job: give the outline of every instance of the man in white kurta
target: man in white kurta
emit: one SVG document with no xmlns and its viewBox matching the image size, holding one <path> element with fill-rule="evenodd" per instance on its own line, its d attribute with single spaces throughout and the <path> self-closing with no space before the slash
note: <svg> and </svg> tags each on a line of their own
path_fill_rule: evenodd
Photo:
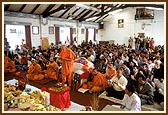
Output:
<svg viewBox="0 0 168 115">
<path fill-rule="evenodd" d="M 114 97 L 119 99 L 123 99 L 125 92 L 126 91 L 124 91 L 128 82 L 126 78 L 122 75 L 122 71 L 123 73 L 122 69 L 118 69 L 117 71 L 117 75 L 111 78 L 113 79 L 110 80 L 108 81 L 112 83 L 109 83 L 109 87 L 106 88 L 106 92 L 108 93 L 107 96 L 109 96 Z"/>
<path fill-rule="evenodd" d="M 132 93 L 130 96 L 127 94 L 124 95 L 123 101 L 123 105 L 127 110 L 132 111 L 141 111 L 141 101 L 139 97 L 134 93 L 130 92 Z"/>
<path fill-rule="evenodd" d="M 135 89 L 133 86 L 129 85 L 128 84 L 125 90 L 125 94 L 124 97 L 122 101 L 122 105 L 121 106 L 117 105 L 112 105 L 114 109 L 115 110 L 116 109 L 117 111 L 119 107 L 120 109 L 118 110 L 123 111 L 141 111 L 141 101 L 138 95 L 134 93 Z"/>
</svg>

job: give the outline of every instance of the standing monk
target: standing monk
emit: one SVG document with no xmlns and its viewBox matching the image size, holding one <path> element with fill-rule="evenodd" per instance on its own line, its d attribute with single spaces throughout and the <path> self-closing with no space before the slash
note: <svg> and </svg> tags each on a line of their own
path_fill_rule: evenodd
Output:
<svg viewBox="0 0 168 115">
<path fill-rule="evenodd" d="M 43 73 L 42 75 L 42 70 L 41 66 L 37 63 L 36 62 L 35 60 L 32 60 L 32 64 L 29 66 L 28 73 L 26 76 L 29 80 L 42 80 L 44 77 Z"/>
<path fill-rule="evenodd" d="M 44 74 L 45 72 L 44 76 L 45 74 L 45 78 L 51 78 L 57 80 L 58 78 L 58 65 L 54 60 L 52 56 L 50 59 L 49 65 L 48 63 L 47 68 L 47 70 L 44 70 Z"/>
<path fill-rule="evenodd" d="M 68 48 L 64 45 L 62 45 L 61 48 L 60 57 L 59 58 L 61 59 L 62 67 L 62 85 L 63 83 L 63 86 L 68 78 L 68 85 L 71 86 L 72 77 L 74 72 L 73 65 L 73 63 L 76 57 L 75 53 L 70 49 Z"/>
</svg>

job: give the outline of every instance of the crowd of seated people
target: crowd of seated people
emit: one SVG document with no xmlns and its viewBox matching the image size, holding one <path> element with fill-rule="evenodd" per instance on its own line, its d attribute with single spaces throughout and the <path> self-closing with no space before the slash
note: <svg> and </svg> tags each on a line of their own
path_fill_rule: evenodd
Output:
<svg viewBox="0 0 168 115">
<path fill-rule="evenodd" d="M 164 83 L 164 46 L 157 46 L 153 47 L 153 45 L 148 47 L 148 49 L 144 48 L 139 49 L 138 51 L 133 49 L 132 47 L 128 47 L 124 44 L 125 45 L 105 44 L 107 45 L 101 44 L 95 44 L 83 43 L 77 46 L 73 45 L 68 46 L 76 55 L 76 59 L 83 57 L 94 64 L 95 69 L 90 73 L 93 73 L 92 77 L 93 78 L 87 81 L 92 84 L 88 84 L 88 88 L 90 88 L 90 92 L 94 92 L 93 89 L 97 88 L 95 91 L 99 91 L 98 89 L 106 91 L 108 96 L 113 96 L 120 99 L 124 98 L 124 91 L 127 85 L 132 85 L 135 89 L 137 93 L 141 100 L 142 104 L 153 104 L 154 101 L 157 101 L 159 104 L 164 98 L 164 93 L 163 95 L 164 88 L 162 84 Z M 27 53 L 21 54 L 19 58 L 16 53 L 12 55 L 14 56 L 5 55 L 4 62 L 5 68 L 4 72 L 14 72 L 19 68 L 19 64 L 25 67 L 26 64 L 29 78 L 33 80 L 35 78 L 31 78 L 31 75 L 33 72 L 34 67 L 32 65 L 38 64 L 39 69 L 37 74 L 41 75 L 36 78 L 38 79 L 49 78 L 47 77 L 52 76 L 51 78 L 58 79 L 58 68 L 62 65 L 57 59 L 60 53 L 60 46 L 52 45 L 56 48 L 51 48 L 43 50 L 40 45 L 38 48 L 34 47 L 27 49 Z M 8 58 L 12 59 L 17 68 L 8 67 L 10 61 Z M 101 83 L 95 84 L 93 83 L 101 81 Z M 34 63 L 30 64 L 33 58 Z M 97 78 L 93 79 L 95 75 Z M 161 101 L 158 101 L 159 97 Z M 100 78 L 96 76 L 101 76 Z M 53 70 L 54 72 L 50 72 Z"/>
</svg>

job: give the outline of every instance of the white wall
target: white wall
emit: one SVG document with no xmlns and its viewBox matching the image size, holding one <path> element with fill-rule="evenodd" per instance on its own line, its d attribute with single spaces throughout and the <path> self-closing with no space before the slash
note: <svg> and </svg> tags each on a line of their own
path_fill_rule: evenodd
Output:
<svg viewBox="0 0 168 115">
<path fill-rule="evenodd" d="M 41 38 L 46 37 L 48 37 L 49 43 L 49 44 L 54 43 L 55 43 L 55 28 L 54 29 L 54 34 L 49 34 L 49 26 L 50 26 L 54 27 L 54 25 L 56 25 L 64 27 L 68 27 L 77 28 L 77 25 L 78 27 L 78 33 L 80 34 L 76 35 L 78 34 L 73 34 L 73 38 L 76 37 L 77 37 L 78 44 L 80 44 L 84 39 L 85 41 L 85 34 L 81 34 L 81 28 L 94 28 L 98 29 L 98 24 L 94 24 L 86 23 L 85 22 L 79 23 L 79 26 L 77 23 L 77 21 L 69 22 L 71 21 L 60 20 L 62 19 L 58 20 L 53 19 L 55 18 L 50 18 L 48 19 L 48 23 L 47 25 L 43 25 L 41 22 L 40 17 L 36 19 L 34 18 L 24 18 L 23 15 L 27 15 L 26 14 L 22 14 L 22 17 L 20 16 L 15 16 L 20 14 L 14 14 L 14 17 L 12 13 L 12 16 L 6 15 L 4 17 L 4 21 L 9 22 L 13 22 L 13 23 L 17 22 L 20 23 L 21 21 L 21 23 L 25 22 L 26 23 L 30 23 L 31 25 L 31 31 L 32 33 L 32 26 L 39 26 L 39 34 L 37 35 L 33 35 L 31 32 L 31 34 L 32 46 L 39 47 L 37 46 L 41 45 Z M 61 35 L 60 38 L 61 40 Z"/>
<path fill-rule="evenodd" d="M 100 40 L 106 41 L 111 40 L 115 40 L 115 43 L 124 44 L 128 45 L 128 40 L 130 36 L 133 37 L 134 37 L 134 34 L 141 33 L 146 33 L 144 34 L 150 37 L 152 37 L 155 39 L 156 45 L 160 44 L 163 45 L 164 43 L 165 38 L 164 24 L 165 23 L 164 18 L 164 11 L 154 11 L 154 20 L 134 20 L 136 9 L 137 8 L 127 8 L 122 11 L 113 15 L 109 16 L 106 20 L 105 18 L 104 29 L 105 30 L 101 30 L 101 34 L 99 37 L 102 39 Z M 124 19 L 124 28 L 118 28 L 118 19 Z M 142 29 L 142 25 L 143 23 L 148 24 L 148 25 L 145 30 Z"/>
<path fill-rule="evenodd" d="M 104 24 L 104 29 L 98 30 L 98 34 L 96 35 L 96 39 L 99 41 L 106 41 L 113 40 L 116 42 L 114 43 L 124 44 L 128 45 L 128 40 L 129 36 L 134 37 L 134 34 L 139 33 L 144 33 L 148 36 L 154 38 L 156 42 L 156 45 L 159 44 L 163 45 L 164 43 L 165 37 L 165 33 L 164 28 L 166 21 L 164 21 L 164 11 L 156 11 L 155 9 L 155 16 L 154 20 L 134 20 L 135 12 L 136 12 L 136 8 L 126 8 L 121 12 L 117 13 L 106 18 Z M 39 26 L 40 31 L 39 35 L 34 35 L 31 33 L 32 42 L 32 46 L 38 47 L 37 46 L 41 45 L 41 38 L 44 37 L 48 37 L 49 41 L 49 44 L 54 43 L 55 43 L 55 31 L 54 29 L 54 34 L 49 34 L 49 26 L 59 25 L 67 27 L 67 26 L 75 28 L 79 27 L 78 30 L 78 35 L 73 33 L 73 37 L 77 37 L 78 44 L 80 44 L 84 39 L 85 41 L 85 34 L 81 34 L 81 28 L 98 28 L 98 23 L 97 25 L 86 23 L 78 23 L 74 21 L 73 22 L 62 20 L 56 20 L 52 18 L 48 20 L 48 24 L 46 25 L 41 24 L 41 22 L 39 18 L 35 19 L 30 17 L 31 18 L 27 18 L 12 16 L 8 16 L 4 15 L 4 21 L 21 22 L 31 23 L 31 28 L 32 30 L 32 26 Z M 124 28 L 118 28 L 118 19 L 124 19 Z M 151 24 L 148 27 L 147 25 L 145 30 L 142 29 L 142 25 L 143 23 L 147 24 Z"/>
<path fill-rule="evenodd" d="M 40 24 L 38 19 L 29 18 L 29 19 L 24 18 L 12 17 L 8 16 L 4 16 L 4 21 L 10 21 L 17 22 L 21 22 L 32 23 L 31 28 L 32 31 L 32 26 L 39 26 L 40 28 Z M 37 35 L 34 35 L 31 33 L 32 46 L 39 46 L 41 44 L 40 35 L 41 34 Z"/>
</svg>

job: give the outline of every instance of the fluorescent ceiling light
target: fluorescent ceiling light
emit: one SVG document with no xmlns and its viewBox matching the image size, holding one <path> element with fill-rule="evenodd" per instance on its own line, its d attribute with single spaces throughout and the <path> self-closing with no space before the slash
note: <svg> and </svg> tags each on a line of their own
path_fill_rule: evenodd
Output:
<svg viewBox="0 0 168 115">
<path fill-rule="evenodd" d="M 102 21 L 104 20 L 103 18 L 110 14 L 107 14 L 97 20 L 96 20 L 96 22 L 99 22 L 101 19 Z M 102 19 L 103 19 L 103 20 Z"/>
<path fill-rule="evenodd" d="M 123 9 L 119 9 L 112 11 L 107 14 L 112 14 L 112 15 L 118 12 L 121 12 L 122 10 Z"/>
<path fill-rule="evenodd" d="M 145 8 L 153 10 L 163 10 L 163 8 L 159 8 L 151 7 L 145 7 Z"/>
<path fill-rule="evenodd" d="M 70 17 L 67 19 L 71 19 L 70 20 L 74 18 Z"/>
<path fill-rule="evenodd" d="M 94 17 L 86 19 L 86 21 L 94 20 L 98 18 L 99 17 Z"/>
<path fill-rule="evenodd" d="M 106 12 L 110 10 L 112 8 L 108 8 L 103 12 Z"/>
</svg>

